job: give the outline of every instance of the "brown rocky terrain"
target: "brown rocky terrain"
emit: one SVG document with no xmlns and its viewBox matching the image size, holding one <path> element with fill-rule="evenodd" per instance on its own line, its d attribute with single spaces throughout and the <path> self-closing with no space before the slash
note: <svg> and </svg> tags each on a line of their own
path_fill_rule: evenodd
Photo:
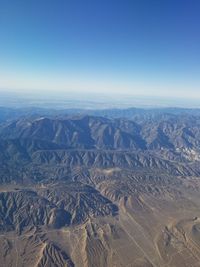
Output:
<svg viewBox="0 0 200 267">
<path fill-rule="evenodd" d="M 134 118 L 110 118 L 91 116 L 79 116 L 63 118 L 31 117 L 2 122 L 0 128 L 0 266 L 21 267 L 58 267 L 62 266 L 73 267 L 185 267 L 200 266 L 200 169 L 199 164 L 200 154 L 200 120 L 198 115 L 191 114 L 187 116 L 176 112 L 175 114 L 136 114 Z"/>
</svg>

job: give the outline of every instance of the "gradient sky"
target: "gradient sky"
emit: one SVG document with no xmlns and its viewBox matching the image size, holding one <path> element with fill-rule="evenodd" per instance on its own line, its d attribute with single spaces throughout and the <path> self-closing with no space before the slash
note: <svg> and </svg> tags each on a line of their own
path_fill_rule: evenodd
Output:
<svg viewBox="0 0 200 267">
<path fill-rule="evenodd" d="M 200 0 L 194 0 L 51 0 L 0 0 L 0 90 L 4 90 L 27 92 L 36 91 L 92 92 L 156 96 L 163 96 L 200 98 Z"/>
</svg>

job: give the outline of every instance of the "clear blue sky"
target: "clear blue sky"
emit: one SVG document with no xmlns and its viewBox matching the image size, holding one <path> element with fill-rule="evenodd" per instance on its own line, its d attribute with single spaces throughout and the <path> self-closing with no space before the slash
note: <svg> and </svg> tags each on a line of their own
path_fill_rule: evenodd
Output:
<svg viewBox="0 0 200 267">
<path fill-rule="evenodd" d="M 200 98 L 200 0 L 194 0 L 53 0 L 0 0 L 0 90 L 40 90 L 86 92 L 123 93 L 136 95 L 179 96 Z"/>
</svg>

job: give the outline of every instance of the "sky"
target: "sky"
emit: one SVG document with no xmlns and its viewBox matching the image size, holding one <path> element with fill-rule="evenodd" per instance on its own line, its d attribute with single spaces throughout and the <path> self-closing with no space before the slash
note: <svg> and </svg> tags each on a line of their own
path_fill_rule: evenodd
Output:
<svg viewBox="0 0 200 267">
<path fill-rule="evenodd" d="M 16 91 L 27 93 L 35 92 L 42 93 L 60 92 L 87 93 L 97 93 L 123 95 L 131 95 L 165 97 L 178 97 L 200 99 L 200 0 L 194 0 L 51 0 L 0 0 L 0 91 Z"/>
</svg>

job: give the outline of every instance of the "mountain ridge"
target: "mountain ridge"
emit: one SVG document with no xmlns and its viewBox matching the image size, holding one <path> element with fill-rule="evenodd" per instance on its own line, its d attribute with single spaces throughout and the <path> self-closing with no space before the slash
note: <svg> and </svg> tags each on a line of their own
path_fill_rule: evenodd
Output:
<svg viewBox="0 0 200 267">
<path fill-rule="evenodd" d="M 200 257 L 199 221 L 200 167 L 200 120 L 199 116 L 179 114 L 167 114 L 153 111 L 152 114 L 143 113 L 131 118 L 113 118 L 79 114 L 67 116 L 28 116 L 5 121 L 0 124 L 0 229 L 0 258 L 3 266 L 38 267 L 56 266 L 61 267 L 125 267 L 130 266 L 137 267 L 196 266 Z"/>
</svg>

